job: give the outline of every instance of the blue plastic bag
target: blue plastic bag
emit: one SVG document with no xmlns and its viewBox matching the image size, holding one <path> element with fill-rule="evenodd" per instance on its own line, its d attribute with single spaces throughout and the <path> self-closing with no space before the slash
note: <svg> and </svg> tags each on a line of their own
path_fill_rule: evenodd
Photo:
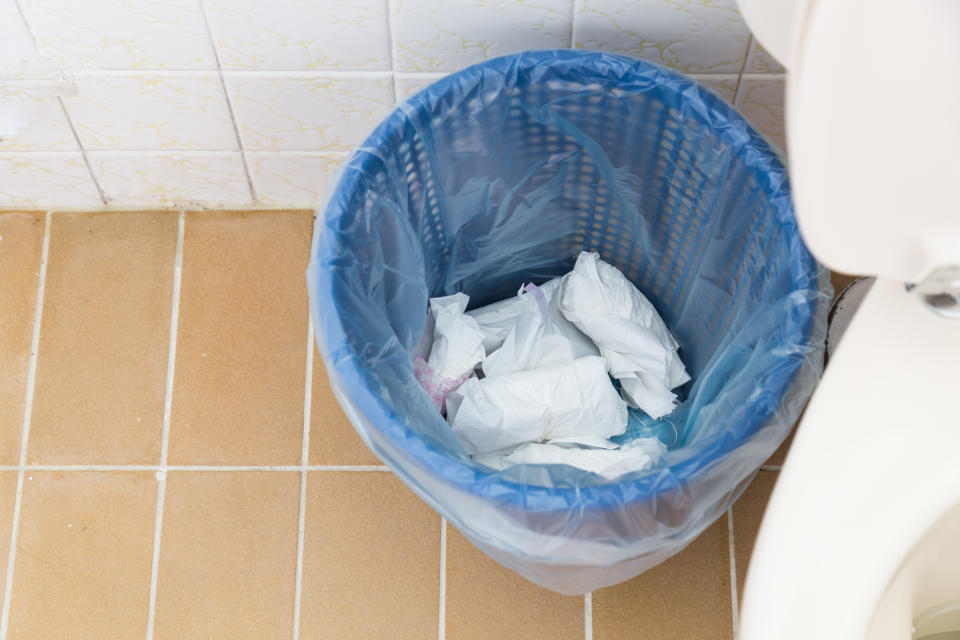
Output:
<svg viewBox="0 0 960 640">
<path fill-rule="evenodd" d="M 689 79 L 650 64 L 620 56 L 592 52 L 546 51 L 508 56 L 474 66 L 439 81 L 402 104 L 347 160 L 316 226 L 308 282 L 317 339 L 336 396 L 365 443 L 423 499 L 490 556 L 537 583 L 565 594 L 580 594 L 628 579 L 683 549 L 731 505 L 792 427 L 821 373 L 829 289 L 827 277 L 803 245 L 794 221 L 786 172 L 776 153 L 735 110 Z M 428 297 L 464 291 L 475 307 L 512 295 L 524 281 L 541 282 L 568 272 L 580 250 L 595 251 L 626 274 L 655 305 L 678 340 L 692 381 L 680 390 L 682 406 L 658 422 L 634 410 L 625 439 L 655 435 L 671 448 L 657 466 L 609 481 L 588 472 L 560 465 L 521 465 L 497 472 L 471 461 L 416 380 L 410 354 L 424 329 Z"/>
</svg>

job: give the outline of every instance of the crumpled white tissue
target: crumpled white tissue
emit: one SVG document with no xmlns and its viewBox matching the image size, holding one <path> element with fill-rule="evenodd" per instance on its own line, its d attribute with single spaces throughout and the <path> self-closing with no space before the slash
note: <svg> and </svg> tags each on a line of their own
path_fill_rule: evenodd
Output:
<svg viewBox="0 0 960 640">
<path fill-rule="evenodd" d="M 421 355 L 416 356 L 414 371 L 416 377 L 437 407 L 443 410 L 444 400 L 450 391 L 458 387 L 473 374 L 475 368 L 486 356 L 483 344 L 485 333 L 477 324 L 475 320 L 464 313 L 469 300 L 467 294 L 457 293 L 452 295 L 430 299 L 430 310 L 434 323 L 432 344 L 429 348 L 429 355 L 426 359 Z"/>
<path fill-rule="evenodd" d="M 542 288 L 531 284 L 521 290 L 528 292 L 518 297 L 532 299 L 536 302 L 534 308 L 527 308 L 516 318 L 501 347 L 488 356 L 482 363 L 482 370 L 487 377 L 551 366 L 583 357 L 600 355 L 597 346 L 560 313 L 559 305 L 561 288 L 552 286 L 552 298 L 545 295 Z"/>
<path fill-rule="evenodd" d="M 592 340 L 607 363 L 610 374 L 620 380 L 624 397 L 631 406 L 638 407 L 654 418 L 662 417 L 675 408 L 676 395 L 670 391 L 691 379 L 677 353 L 679 346 L 651 303 L 619 270 L 600 259 L 597 253 L 581 252 L 573 270 L 563 278 L 560 306 L 563 315 Z"/>
<path fill-rule="evenodd" d="M 447 420 L 464 449 L 471 455 L 487 453 L 526 442 L 548 440 L 554 438 L 607 438 L 624 433 L 627 421 L 626 407 L 609 378 L 602 357 L 589 356 L 554 366 L 478 379 L 470 378 L 447 397 Z"/>
<path fill-rule="evenodd" d="M 608 441 L 604 447 L 588 448 L 567 444 L 560 440 L 554 440 L 544 443 L 529 443 L 523 444 L 508 452 L 495 452 L 490 454 L 473 456 L 475 461 L 498 470 L 521 464 L 563 464 L 595 473 L 607 479 L 614 479 L 623 475 L 651 467 L 667 451 L 667 447 L 656 438 L 640 438 L 619 446 Z M 579 441 L 577 445 L 588 444 Z"/>
<path fill-rule="evenodd" d="M 513 328 L 517 319 L 523 314 L 536 313 L 537 305 L 535 298 L 524 293 L 522 287 L 517 295 L 465 313 L 475 320 L 482 330 L 487 334 L 484 340 L 484 347 L 487 354 L 491 354 L 502 346 L 504 341 Z M 539 289 L 548 300 L 552 300 L 561 283 L 562 278 L 555 278 L 539 285 Z"/>
</svg>

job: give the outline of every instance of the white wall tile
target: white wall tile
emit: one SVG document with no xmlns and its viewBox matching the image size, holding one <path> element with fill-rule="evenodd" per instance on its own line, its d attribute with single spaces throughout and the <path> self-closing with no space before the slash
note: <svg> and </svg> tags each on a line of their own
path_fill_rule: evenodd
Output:
<svg viewBox="0 0 960 640">
<path fill-rule="evenodd" d="M 746 75 L 742 78 L 736 106 L 759 131 L 779 145 L 781 149 L 786 150 L 784 124 L 784 99 L 785 79 L 783 75 L 777 76 L 751 77 Z"/>
<path fill-rule="evenodd" d="M 25 150 L 63 151 L 78 150 L 78 146 L 59 101 L 56 97 L 37 95 L 32 91 L 28 91 L 21 88 L 0 86 L 0 151 Z M 15 134 L 5 137 L 3 131 L 6 125 L 20 130 Z"/>
<path fill-rule="evenodd" d="M 216 69 L 215 59 L 198 0 L 22 0 L 27 19 L 40 43 L 42 53 L 56 58 L 71 68 L 124 69 L 141 68 L 186 69 Z"/>
<path fill-rule="evenodd" d="M 341 164 L 349 154 L 345 153 L 276 152 L 245 152 L 255 191 L 260 202 L 292 207 L 315 207 L 320 205 L 327 191 L 330 181 Z"/>
<path fill-rule="evenodd" d="M 387 70 L 391 68 L 385 0 L 205 0 L 213 34 L 223 67 L 229 69 L 309 70 L 314 69 Z"/>
<path fill-rule="evenodd" d="M 225 75 L 244 148 L 252 150 L 290 150 L 345 151 L 361 142 L 390 111 L 394 101 L 392 80 L 389 74 L 369 74 L 358 76 L 338 74 L 294 74 L 233 72 Z"/>
<path fill-rule="evenodd" d="M 100 207 L 102 203 L 80 152 L 44 153 L 0 152 L 0 208 L 34 208 L 57 207 L 71 208 Z"/>
<path fill-rule="evenodd" d="M 650 61 L 687 73 L 738 73 L 743 63 L 749 38 L 749 31 L 733 0 L 578 0 L 574 21 L 573 41 L 575 47 L 621 53 Z"/>
<path fill-rule="evenodd" d="M 199 206 L 244 206 L 252 202 L 243 159 L 260 202 L 286 206 L 316 206 L 347 151 L 361 142 L 392 109 L 396 97 L 407 98 L 452 71 L 482 60 L 522 50 L 573 46 L 626 53 L 684 71 L 730 102 L 737 91 L 737 107 L 764 133 L 783 146 L 783 68 L 755 41 L 748 48 L 749 33 L 732 0 L 20 0 L 43 55 L 76 72 L 80 94 L 64 99 L 99 183 L 114 204 L 136 206 L 187 204 Z M 95 207 L 102 204 L 58 100 L 0 88 L 0 124 L 27 122 L 18 136 L 0 138 L 0 206 Z M 0 67 L 39 55 L 14 0 L 0 0 Z M 241 155 L 204 17 L 205 5 L 245 149 Z M 741 65 L 746 73 L 736 91 Z"/>
<path fill-rule="evenodd" d="M 397 86 L 397 91 L 399 99 L 406 99 L 410 97 L 426 87 L 447 75 L 444 73 L 397 73 L 395 79 Z"/>
<path fill-rule="evenodd" d="M 251 196 L 243 168 L 240 152 L 188 152 L 184 153 L 162 152 L 127 152 L 95 151 L 87 154 L 91 167 L 110 205 L 152 205 L 167 206 L 176 205 L 199 206 L 241 206 L 250 204 Z"/>
<path fill-rule="evenodd" d="M 509 53 L 532 49 L 564 48 L 569 46 L 571 0 L 405 0 L 390 0 L 394 47 L 397 57 L 397 68 L 404 71 L 453 71 L 468 65 Z"/>
<path fill-rule="evenodd" d="M 0 69 L 7 67 L 13 63 L 34 57 L 35 53 L 35 47 L 14 0 L 0 0 Z"/>
<path fill-rule="evenodd" d="M 746 65 L 744 71 L 748 73 L 783 73 L 786 69 L 753 37 Z"/>
<path fill-rule="evenodd" d="M 737 74 L 711 74 L 707 75 L 693 75 L 691 78 L 706 86 L 719 96 L 728 102 L 733 103 L 735 95 L 738 76 Z"/>
<path fill-rule="evenodd" d="M 221 83 L 216 72 L 81 72 L 77 74 L 79 94 L 66 100 L 67 107 L 82 143 L 87 149 L 188 149 L 222 150 L 237 149 L 238 145 Z"/>
</svg>

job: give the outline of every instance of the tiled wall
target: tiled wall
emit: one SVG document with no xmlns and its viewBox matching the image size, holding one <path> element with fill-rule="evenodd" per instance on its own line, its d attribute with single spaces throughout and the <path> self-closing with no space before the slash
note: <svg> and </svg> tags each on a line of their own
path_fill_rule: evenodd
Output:
<svg viewBox="0 0 960 640">
<path fill-rule="evenodd" d="M 317 202 L 338 162 L 400 100 L 448 72 L 484 59 L 524 49 L 574 47 L 620 52 L 660 63 L 689 74 L 734 103 L 764 132 L 782 145 L 783 69 L 755 43 L 732 0 L 163 0 L 0 0 L 0 84 L 0 131 L 11 109 L 30 116 L 20 135 L 0 139 L 0 207 L 75 208 L 185 205 L 196 206 L 309 206 Z M 32 76 L 16 60 L 26 57 L 47 59 L 48 67 L 65 69 L 77 84 L 74 96 L 2 80 L 4 75 Z"/>
</svg>

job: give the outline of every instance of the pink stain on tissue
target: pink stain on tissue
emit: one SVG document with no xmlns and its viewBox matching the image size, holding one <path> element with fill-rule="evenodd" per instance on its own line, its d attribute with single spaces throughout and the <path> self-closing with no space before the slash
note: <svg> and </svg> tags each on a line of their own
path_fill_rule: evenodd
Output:
<svg viewBox="0 0 960 640">
<path fill-rule="evenodd" d="M 448 394 L 455 390 L 469 378 L 469 374 L 458 379 L 445 378 L 439 375 L 433 370 L 422 356 L 417 356 L 414 362 L 414 372 L 416 378 L 441 413 L 445 413 L 445 399 Z"/>
</svg>

